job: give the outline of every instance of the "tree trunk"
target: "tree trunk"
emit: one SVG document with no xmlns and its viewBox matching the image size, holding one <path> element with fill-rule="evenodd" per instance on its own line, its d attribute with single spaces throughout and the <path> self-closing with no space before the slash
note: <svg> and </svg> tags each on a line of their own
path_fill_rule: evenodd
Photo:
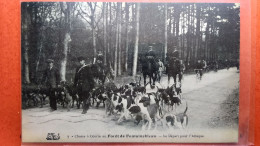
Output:
<svg viewBox="0 0 260 146">
<path fill-rule="evenodd" d="M 61 74 L 61 81 L 66 81 L 66 68 L 67 62 L 68 46 L 69 42 L 71 41 L 70 32 L 68 31 L 65 35 L 65 37 L 63 43 L 64 47 L 63 54 L 64 55 L 61 61 L 60 76 Z"/>
<path fill-rule="evenodd" d="M 92 30 L 92 38 L 93 52 L 94 54 L 93 63 L 97 62 L 96 61 L 97 54 L 96 43 L 96 38 L 97 40 L 96 35 L 96 31 L 95 18 L 95 14 L 97 3 L 95 2 L 88 2 L 88 5 L 90 8 L 91 13 L 90 18 L 91 22 L 90 23 Z M 95 5 L 92 5 L 93 4 Z"/>
<path fill-rule="evenodd" d="M 179 35 L 179 30 L 180 16 L 180 12 L 181 14 L 180 10 L 179 6 L 177 7 L 176 7 L 175 11 L 176 9 L 176 21 L 175 19 L 176 25 L 176 44 L 178 51 L 179 49 L 179 40 L 180 42 Z"/>
<path fill-rule="evenodd" d="M 209 18 L 210 20 L 210 16 L 209 16 L 205 19 L 207 19 L 206 27 L 205 38 L 205 55 L 206 59 L 210 60 L 208 59 L 210 59 L 208 53 L 209 55 L 208 51 L 209 52 L 208 50 L 209 46 L 208 48 L 209 44 L 209 39 L 210 41 L 209 36 L 209 29 L 210 25 L 209 22 L 210 24 Z M 210 8 L 208 8 L 208 13 L 210 10 Z"/>
<path fill-rule="evenodd" d="M 129 45 L 128 47 L 129 43 L 129 5 L 127 2 L 125 7 L 126 11 L 126 44 L 125 49 L 126 47 L 125 54 L 125 70 L 127 73 L 128 69 L 128 51 L 129 47 L 128 49 Z"/>
<path fill-rule="evenodd" d="M 119 52 L 118 57 L 118 75 L 121 75 L 122 69 L 121 71 L 121 67 L 122 63 L 121 65 L 122 59 L 122 43 L 121 45 L 122 40 L 121 33 L 122 35 L 121 31 L 122 33 L 122 22 L 121 24 L 122 20 L 122 3 L 120 3 L 122 2 L 118 3 L 119 18 L 118 22 L 119 22 L 118 26 L 119 24 L 118 31 L 118 54 Z"/>
<path fill-rule="evenodd" d="M 37 73 L 38 75 L 39 66 L 42 54 L 43 42 L 44 41 L 43 37 L 44 37 L 43 33 L 43 29 L 41 28 L 39 28 L 40 34 L 39 32 L 39 37 L 37 41 L 37 47 L 38 53 L 36 64 L 35 75 L 36 79 L 38 76 Z"/>
<path fill-rule="evenodd" d="M 135 40 L 134 53 L 133 68 L 133 74 L 131 75 L 136 76 L 137 70 L 137 65 L 138 55 L 138 51 L 139 35 L 139 26 L 140 10 L 140 3 L 137 3 L 136 6 L 137 6 L 136 9 L 136 20 L 135 18 L 136 22 L 136 29 Z"/>
<path fill-rule="evenodd" d="M 195 57 L 194 59 L 195 54 L 194 47 L 195 49 L 194 45 L 195 46 L 194 36 L 195 30 L 194 31 L 195 25 L 195 18 L 194 14 L 195 16 L 194 11 L 194 6 L 196 5 L 192 4 L 191 7 L 191 58 L 192 62 L 195 62 Z"/>
<path fill-rule="evenodd" d="M 103 48 L 104 60 L 103 61 L 104 65 L 107 65 L 107 54 L 106 56 L 107 52 L 107 3 L 105 2 L 103 2 L 103 12 L 104 10 L 103 15 L 103 19 L 104 33 L 103 40 L 104 38 L 104 50 Z"/>
<path fill-rule="evenodd" d="M 93 63 L 97 62 L 96 61 L 97 52 L 96 49 L 96 32 L 95 28 L 96 30 L 94 23 L 94 17 L 91 18 L 92 32 L 92 38 L 93 50 L 94 56 Z"/>
<path fill-rule="evenodd" d="M 116 39 L 115 46 L 115 50 L 114 54 L 115 52 L 114 59 L 114 75 L 116 78 L 118 71 L 117 73 L 118 61 L 118 56 L 117 58 L 118 52 L 118 44 L 119 38 L 118 34 L 119 28 L 119 9 L 118 11 L 119 7 L 118 3 L 117 3 L 116 18 Z"/>
<path fill-rule="evenodd" d="M 167 11 L 170 11 L 168 13 L 169 17 L 169 21 L 168 34 L 168 43 L 171 47 L 173 43 L 172 42 L 173 38 L 172 40 L 172 9 L 171 8 Z"/>
<path fill-rule="evenodd" d="M 71 5 L 72 7 L 71 3 L 65 2 L 61 2 L 61 10 L 62 8 L 65 16 L 64 20 L 65 18 L 65 34 L 63 42 L 63 56 L 61 60 L 60 74 L 61 80 L 62 81 L 66 81 L 66 71 L 67 59 L 68 49 L 68 45 L 71 40 L 70 34 L 71 24 Z"/>
<path fill-rule="evenodd" d="M 167 47 L 168 49 L 167 44 L 167 3 L 165 3 L 164 10 L 164 59 L 163 57 L 164 61 L 165 62 L 166 62 L 167 52 Z"/>
<path fill-rule="evenodd" d="M 200 26 L 201 28 L 200 23 L 200 15 L 201 11 L 200 8 L 201 10 L 200 4 L 195 5 L 197 6 L 196 9 L 196 20 L 197 18 L 196 23 L 196 38 L 195 53 L 195 59 L 196 59 L 200 58 L 198 54 L 199 54 L 199 47 L 200 33 Z"/>
<path fill-rule="evenodd" d="M 109 66 L 112 66 L 112 59 L 113 61 L 111 51 L 112 45 L 112 41 L 111 37 L 109 37 L 108 40 L 107 56 L 108 60 L 107 58 Z M 112 35 L 112 19 L 111 21 L 112 17 L 112 9 L 111 2 L 108 3 L 109 5 L 108 4 L 109 8 L 109 21 L 108 25 L 109 23 L 108 28 L 109 28 L 108 30 L 109 36 L 113 36 Z"/>
<path fill-rule="evenodd" d="M 28 54 L 29 46 L 29 41 L 28 37 L 29 38 L 28 34 L 29 30 L 29 26 L 30 16 L 28 12 L 28 5 L 27 3 L 23 3 L 22 6 L 22 11 L 23 15 L 22 13 L 23 18 L 22 21 L 23 19 L 22 31 L 23 35 L 22 33 L 22 39 L 23 39 L 22 43 L 24 52 L 23 51 L 24 63 L 24 81 L 27 85 L 28 84 L 30 83 L 29 68 L 29 58 Z"/>
<path fill-rule="evenodd" d="M 184 59 L 184 38 L 185 40 L 184 36 L 185 38 L 184 31 L 184 25 L 185 23 L 184 18 L 185 16 L 183 11 L 182 15 L 181 28 L 182 35 L 181 40 L 182 38 L 181 45 L 181 58 Z M 182 8 L 183 10 L 183 5 Z"/>
<path fill-rule="evenodd" d="M 188 17 L 187 20 L 188 18 L 187 24 L 188 28 L 186 29 L 188 29 L 187 36 L 187 53 L 186 56 L 187 54 L 186 58 L 186 62 L 190 62 L 190 50 L 191 50 L 190 46 L 191 48 L 190 44 L 191 38 L 190 40 L 191 36 L 190 23 L 190 4 L 187 9 L 188 9 L 188 14 L 187 12 Z"/>
</svg>

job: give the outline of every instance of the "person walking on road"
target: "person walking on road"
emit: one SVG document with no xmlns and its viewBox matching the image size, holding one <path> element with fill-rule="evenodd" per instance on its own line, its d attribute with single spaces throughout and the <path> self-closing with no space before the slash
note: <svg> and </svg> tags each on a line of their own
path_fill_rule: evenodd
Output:
<svg viewBox="0 0 260 146">
<path fill-rule="evenodd" d="M 54 60 L 52 59 L 48 59 L 47 62 L 48 63 L 48 67 L 45 69 L 42 80 L 42 84 L 45 84 L 47 87 L 49 91 L 49 96 L 51 111 L 53 111 L 57 110 L 57 100 L 55 94 L 55 89 L 57 88 L 60 81 L 60 76 L 58 71 L 54 66 Z"/>
<path fill-rule="evenodd" d="M 80 64 L 80 68 L 79 66 L 76 70 L 74 81 L 74 86 L 76 87 L 77 91 L 77 92 L 79 96 L 83 101 L 83 109 L 82 114 L 86 114 L 88 109 L 89 109 L 90 103 L 90 93 L 93 89 L 95 84 L 93 74 L 91 70 L 91 64 L 86 64 L 86 61 L 84 57 L 78 57 L 78 60 Z"/>
<path fill-rule="evenodd" d="M 159 71 L 158 78 L 159 84 L 162 76 L 162 72 L 163 72 L 165 67 L 164 66 L 163 61 L 162 63 L 161 59 L 158 59 Z"/>
</svg>

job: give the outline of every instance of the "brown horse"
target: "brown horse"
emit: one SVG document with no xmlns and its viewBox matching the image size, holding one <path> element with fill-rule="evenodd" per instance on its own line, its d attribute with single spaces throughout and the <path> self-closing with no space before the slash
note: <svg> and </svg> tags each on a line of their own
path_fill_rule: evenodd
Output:
<svg viewBox="0 0 260 146">
<path fill-rule="evenodd" d="M 157 75 L 159 71 L 159 67 L 158 63 L 154 60 L 154 58 L 149 59 L 147 58 L 143 58 L 141 61 L 142 66 L 142 70 L 144 81 L 144 85 L 146 85 L 146 76 L 149 76 L 149 82 L 151 86 L 152 84 L 154 85 L 157 78 Z M 153 79 L 153 83 L 152 82 Z"/>
<path fill-rule="evenodd" d="M 175 84 L 176 82 L 177 75 L 179 75 L 179 81 L 180 83 L 182 78 L 181 71 L 181 65 L 180 60 L 175 57 L 171 58 L 170 57 L 167 68 L 168 80 L 168 86 L 170 82 L 170 78 L 173 77 L 174 81 Z"/>
</svg>

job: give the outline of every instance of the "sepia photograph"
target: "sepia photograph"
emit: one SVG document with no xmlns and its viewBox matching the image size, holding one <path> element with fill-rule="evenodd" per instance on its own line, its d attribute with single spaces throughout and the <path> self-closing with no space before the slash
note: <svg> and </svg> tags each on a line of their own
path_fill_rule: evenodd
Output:
<svg viewBox="0 0 260 146">
<path fill-rule="evenodd" d="M 128 142 L 167 143 L 238 143 L 239 116 L 240 50 L 240 3 L 142 3 L 120 2 L 21 2 L 21 58 L 22 94 L 21 98 L 22 116 L 22 143 L 40 142 L 49 143 L 57 142 L 90 143 L 117 142 L 124 143 Z"/>
</svg>

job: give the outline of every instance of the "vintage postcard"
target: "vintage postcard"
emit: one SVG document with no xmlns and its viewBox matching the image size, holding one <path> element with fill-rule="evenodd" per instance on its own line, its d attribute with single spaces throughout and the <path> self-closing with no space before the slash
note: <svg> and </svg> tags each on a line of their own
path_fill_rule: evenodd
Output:
<svg viewBox="0 0 260 146">
<path fill-rule="evenodd" d="M 146 3 L 114 2 L 21 2 L 21 12 L 22 94 L 22 142 L 87 142 L 121 142 L 178 143 L 238 143 L 239 108 L 240 24 L 240 3 Z"/>
</svg>

